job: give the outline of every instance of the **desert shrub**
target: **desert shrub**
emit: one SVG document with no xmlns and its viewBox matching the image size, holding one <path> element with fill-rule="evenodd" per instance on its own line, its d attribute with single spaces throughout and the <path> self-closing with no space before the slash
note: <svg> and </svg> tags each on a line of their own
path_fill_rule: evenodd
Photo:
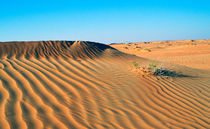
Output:
<svg viewBox="0 0 210 129">
<path fill-rule="evenodd" d="M 141 51 L 141 48 L 137 48 L 134 50 L 138 51 Z"/>
<path fill-rule="evenodd" d="M 153 75 L 158 76 L 162 76 L 175 77 L 179 75 L 176 73 L 176 72 L 165 69 L 162 68 L 158 68 L 154 70 L 156 71 L 153 72 Z"/>
<path fill-rule="evenodd" d="M 149 65 L 148 69 L 154 71 L 157 67 L 158 66 L 154 63 L 153 63 L 149 64 Z"/>
<path fill-rule="evenodd" d="M 134 60 L 133 65 L 136 69 L 138 71 L 144 74 L 145 76 L 145 74 L 148 75 L 156 76 L 160 76 L 164 77 L 162 76 L 169 77 L 185 77 L 184 75 L 176 73 L 175 71 L 170 71 L 172 70 L 165 69 L 161 67 L 158 67 L 155 63 L 151 63 L 147 66 L 145 67 L 141 66 L 137 63 L 136 63 Z"/>
<path fill-rule="evenodd" d="M 141 47 L 137 46 L 134 46 L 134 49 L 138 48 L 142 48 Z"/>
<path fill-rule="evenodd" d="M 142 49 L 142 52 L 151 52 L 151 49 Z"/>
<path fill-rule="evenodd" d="M 158 49 L 162 49 L 164 48 L 160 46 L 158 46 L 154 48 Z"/>
<path fill-rule="evenodd" d="M 123 47 L 124 49 L 128 49 L 128 47 Z"/>
<path fill-rule="evenodd" d="M 133 61 L 133 65 L 135 68 L 139 67 L 139 64 L 137 62 Z"/>
</svg>

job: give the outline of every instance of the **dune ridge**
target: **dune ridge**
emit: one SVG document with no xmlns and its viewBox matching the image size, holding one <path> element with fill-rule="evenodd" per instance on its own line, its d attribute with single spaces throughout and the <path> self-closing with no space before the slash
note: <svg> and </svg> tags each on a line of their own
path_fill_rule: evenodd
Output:
<svg viewBox="0 0 210 129">
<path fill-rule="evenodd" d="M 33 41 L 29 42 L 0 42 L 0 58 L 18 58 L 23 57 L 27 58 L 34 57 L 39 58 L 43 57 L 47 58 L 52 57 L 79 58 L 93 58 L 102 54 L 102 52 L 106 49 L 111 49 L 117 51 L 117 50 L 109 46 L 103 44 L 85 41 Z"/>
<path fill-rule="evenodd" d="M 132 63 L 135 59 L 139 64 L 145 63 L 145 59 L 133 56 L 128 56 L 117 51 L 105 45 L 100 46 L 100 44 L 88 42 L 59 42 L 22 43 L 23 47 L 17 43 L 0 43 L 1 52 L 0 65 L 0 129 L 205 129 L 209 128 L 210 121 L 209 118 L 210 114 L 209 109 L 210 77 L 208 72 L 204 74 L 203 71 L 194 71 L 189 68 L 177 66 L 180 71 L 186 70 L 198 73 L 195 78 L 187 77 L 183 78 L 179 77 L 172 79 L 158 79 L 147 76 L 141 76 L 132 70 Z M 116 52 L 115 56 L 111 55 Z M 74 59 L 79 57 L 80 60 Z M 61 52 L 61 56 L 60 54 L 55 52 Z M 25 51 L 26 46 L 28 47 Z"/>
</svg>

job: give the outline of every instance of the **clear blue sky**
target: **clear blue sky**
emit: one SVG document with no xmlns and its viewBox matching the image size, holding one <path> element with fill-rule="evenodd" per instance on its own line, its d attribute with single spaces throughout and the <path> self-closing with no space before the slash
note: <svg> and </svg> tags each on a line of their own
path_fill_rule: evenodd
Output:
<svg viewBox="0 0 210 129">
<path fill-rule="evenodd" d="M 210 0 L 56 0 L 0 0 L 0 41 L 47 40 L 82 40 L 95 41 L 104 43 L 117 42 L 129 42 L 146 41 L 169 40 L 192 39 L 210 39 Z"/>
</svg>

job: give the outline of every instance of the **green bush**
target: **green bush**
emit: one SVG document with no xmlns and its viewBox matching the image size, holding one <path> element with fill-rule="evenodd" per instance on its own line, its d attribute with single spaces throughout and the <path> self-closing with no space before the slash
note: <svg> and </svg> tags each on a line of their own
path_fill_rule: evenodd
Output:
<svg viewBox="0 0 210 129">
<path fill-rule="evenodd" d="M 146 52 L 151 52 L 151 50 L 149 49 L 144 49 L 141 51 Z"/>
<path fill-rule="evenodd" d="M 174 71 L 168 70 L 161 67 L 159 67 L 154 63 L 150 63 L 149 66 L 145 67 L 139 66 L 139 65 L 138 63 L 134 61 L 133 64 L 133 65 L 137 70 L 142 71 L 142 72 L 147 74 L 148 75 L 160 76 L 173 77 L 185 77 L 185 75 L 179 74 L 178 74 Z"/>
<path fill-rule="evenodd" d="M 148 69 L 152 70 L 153 71 L 157 69 L 157 65 L 155 63 L 151 63 L 151 65 L 150 63 Z"/>
<path fill-rule="evenodd" d="M 137 68 L 139 65 L 137 62 L 133 61 L 133 66 Z"/>
</svg>

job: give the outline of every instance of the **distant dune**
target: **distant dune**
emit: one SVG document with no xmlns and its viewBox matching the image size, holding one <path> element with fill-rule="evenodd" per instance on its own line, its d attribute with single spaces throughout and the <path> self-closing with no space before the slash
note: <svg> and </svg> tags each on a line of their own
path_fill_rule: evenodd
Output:
<svg viewBox="0 0 210 129">
<path fill-rule="evenodd" d="M 144 76 L 134 70 L 133 63 L 134 61 L 143 66 L 146 66 L 158 58 L 151 58 L 147 54 L 155 51 L 160 51 L 164 45 L 154 49 L 136 45 L 135 50 L 138 54 L 134 54 L 134 44 L 125 46 L 113 45 L 110 46 L 98 43 L 81 41 L 43 41 L 39 42 L 0 42 L 0 129 L 206 129 L 210 128 L 210 98 L 210 74 L 209 70 L 195 69 L 194 65 L 184 66 L 180 63 L 175 63 L 160 59 L 155 62 L 159 65 L 187 76 L 179 77 L 171 77 L 167 78 L 159 76 Z M 209 50 L 204 50 L 198 47 L 198 51 L 205 52 L 210 55 Z M 179 49 L 167 48 L 168 53 Z M 194 49 L 195 44 L 191 44 L 190 48 Z M 134 55 L 126 54 L 122 52 L 126 52 Z M 210 65 L 210 61 L 209 63 L 203 65 Z M 132 49 L 132 53 L 128 51 Z M 205 44 L 207 49 L 208 44 Z M 146 49 L 151 49 L 151 52 Z"/>
</svg>

